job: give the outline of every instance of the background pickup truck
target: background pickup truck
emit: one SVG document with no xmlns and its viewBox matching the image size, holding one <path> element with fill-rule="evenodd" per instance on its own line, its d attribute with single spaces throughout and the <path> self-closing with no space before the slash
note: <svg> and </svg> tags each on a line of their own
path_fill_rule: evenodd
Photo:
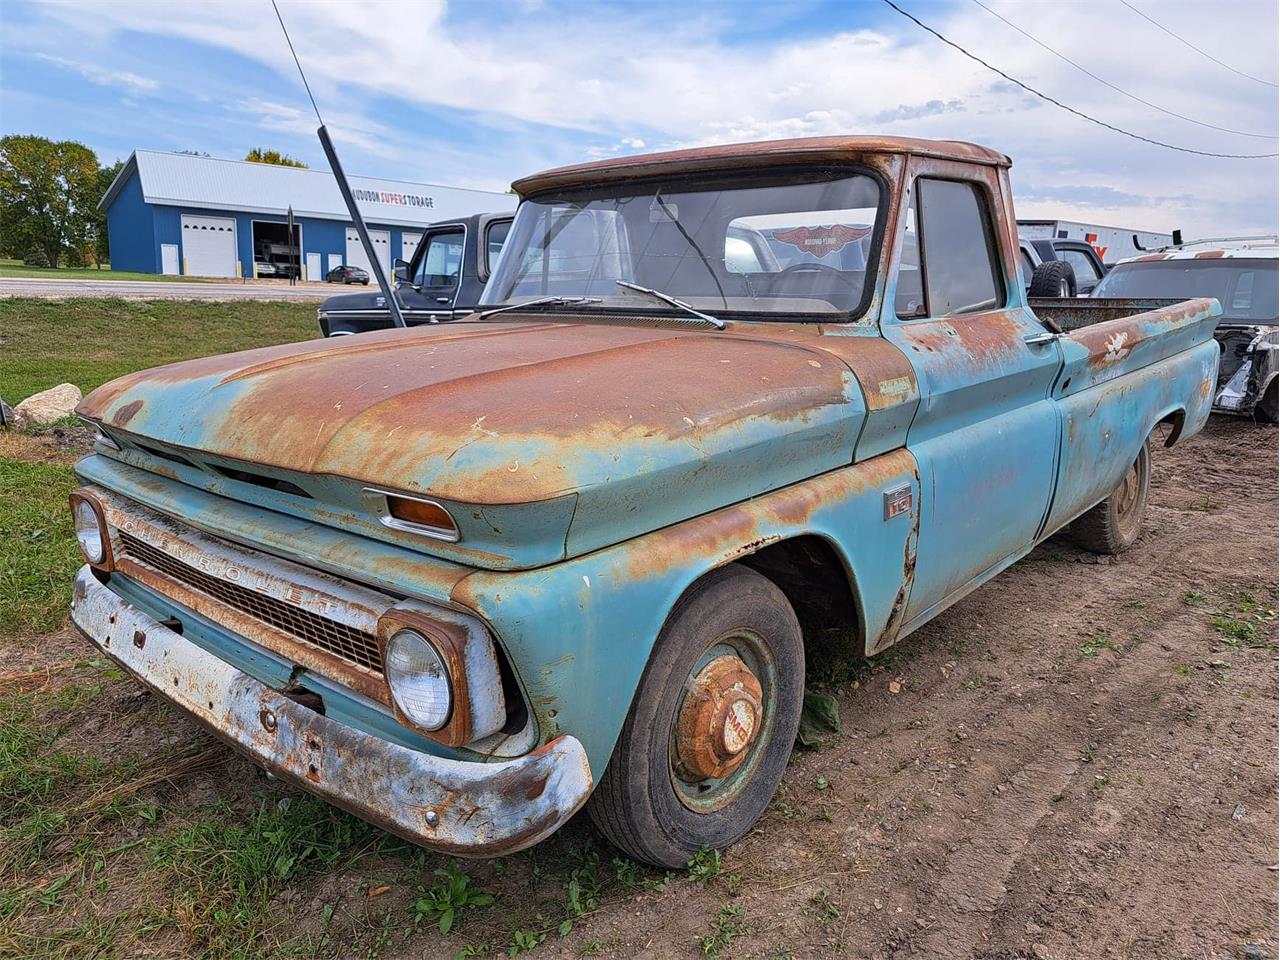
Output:
<svg viewBox="0 0 1280 960">
<path fill-rule="evenodd" d="M 438 326 L 370 333 L 351 345 L 322 340 L 191 361 L 125 377 L 94 391 L 78 410 L 102 431 L 71 499 L 86 564 L 75 581 L 72 620 L 98 648 L 269 770 L 422 845 L 472 857 L 520 849 L 551 833 L 585 803 L 600 831 L 633 857 L 675 867 L 750 830 L 778 786 L 798 728 L 810 645 L 836 637 L 849 657 L 880 653 L 1064 528 L 1089 549 L 1119 553 L 1140 536 L 1154 437 L 1173 445 L 1200 431 L 1209 413 L 1218 360 L 1216 300 L 1086 313 L 1055 303 L 1061 326 L 1027 307 L 1004 155 L 970 143 L 843 137 L 719 147 L 611 160 L 537 174 L 514 184 L 522 200 L 480 313 Z M 822 256 L 785 262 L 771 247 L 779 234 Z"/>
<path fill-rule="evenodd" d="M 1019 242 L 1024 278 L 1028 287 L 1028 295 L 1034 297 L 1046 297 L 1061 296 L 1070 297 L 1090 295 L 1107 272 L 1108 268 L 1092 245 L 1084 241 L 1061 239 L 1028 239 L 1020 236 Z M 1029 289 L 1041 264 L 1059 262 L 1064 265 L 1054 270 L 1041 271 L 1040 280 L 1036 290 Z"/>
<path fill-rule="evenodd" d="M 402 302 L 402 312 L 407 325 L 446 321 L 471 313 L 476 306 L 510 228 L 513 215 L 509 212 L 495 214 L 479 214 L 456 220 L 437 222 L 427 228 L 410 261 L 396 260 L 393 281 Z M 336 336 L 390 328 L 393 324 L 382 293 L 376 290 L 367 290 L 361 293 L 338 295 L 326 299 L 318 309 L 317 317 L 322 336 Z"/>
</svg>

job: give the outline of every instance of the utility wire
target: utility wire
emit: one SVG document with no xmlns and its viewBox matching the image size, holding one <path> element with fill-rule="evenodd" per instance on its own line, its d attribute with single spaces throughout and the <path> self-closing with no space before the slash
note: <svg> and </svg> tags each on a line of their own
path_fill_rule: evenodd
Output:
<svg viewBox="0 0 1280 960">
<path fill-rule="evenodd" d="M 318 121 L 324 127 L 324 123 L 304 72 L 297 55 L 278 7 L 276 0 L 271 0 L 273 7 L 300 75 Z"/>
<path fill-rule="evenodd" d="M 1031 41 L 1087 76 L 1130 99 L 1167 115 L 1204 127 L 1232 134 L 1261 139 L 1277 140 L 1277 136 L 1253 133 L 1224 127 L 1189 117 L 1160 106 L 1134 94 L 1097 75 L 1075 61 L 1049 46 L 979 0 L 971 0 L 975 4 Z"/>
<path fill-rule="evenodd" d="M 1164 32 L 1211 61 L 1240 76 L 1274 88 L 1280 86 L 1273 82 L 1253 76 L 1237 69 L 1213 56 L 1163 25 L 1125 0 L 1119 0 L 1123 5 Z"/>
<path fill-rule="evenodd" d="M 1247 159 L 1268 159 L 1280 156 L 1276 153 L 1254 154 L 1237 154 L 1212 152 L 1183 147 L 1146 137 L 1115 126 L 1067 105 L 1045 94 L 999 69 L 947 38 L 900 7 L 892 0 L 883 0 L 891 8 L 949 46 L 1029 93 L 1085 120 L 1130 138 L 1175 151 L 1214 158 Z"/>
</svg>

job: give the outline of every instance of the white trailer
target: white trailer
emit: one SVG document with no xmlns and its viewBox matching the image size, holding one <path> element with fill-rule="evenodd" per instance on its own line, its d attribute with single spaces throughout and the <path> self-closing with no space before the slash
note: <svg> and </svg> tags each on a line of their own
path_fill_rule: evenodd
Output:
<svg viewBox="0 0 1280 960">
<path fill-rule="evenodd" d="M 1137 255 L 1143 251 L 1171 245 L 1175 241 L 1172 234 L 1138 230 L 1065 220 L 1019 219 L 1017 223 L 1019 236 L 1028 239 L 1068 239 L 1086 241 L 1094 247 L 1108 266 L 1122 259 Z"/>
</svg>

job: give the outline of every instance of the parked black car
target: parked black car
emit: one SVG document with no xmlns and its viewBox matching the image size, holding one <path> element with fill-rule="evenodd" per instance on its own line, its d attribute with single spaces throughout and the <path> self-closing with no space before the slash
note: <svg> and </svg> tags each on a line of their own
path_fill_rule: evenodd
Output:
<svg viewBox="0 0 1280 960">
<path fill-rule="evenodd" d="M 370 280 L 369 273 L 362 268 L 350 265 L 340 265 L 329 271 L 325 278 L 326 282 L 347 284 L 358 283 L 368 286 Z"/>
<path fill-rule="evenodd" d="M 411 261 L 396 260 L 394 283 L 402 305 L 402 312 L 407 325 L 450 320 L 473 312 L 508 233 L 514 216 L 513 212 L 505 211 L 434 223 L 426 228 Z M 324 336 L 344 335 L 392 327 L 392 321 L 380 290 L 330 297 L 319 308 L 317 318 Z"/>
</svg>

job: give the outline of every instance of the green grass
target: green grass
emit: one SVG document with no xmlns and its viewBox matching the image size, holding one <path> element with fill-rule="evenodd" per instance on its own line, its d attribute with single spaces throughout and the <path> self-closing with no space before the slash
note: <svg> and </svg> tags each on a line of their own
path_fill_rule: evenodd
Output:
<svg viewBox="0 0 1280 960">
<path fill-rule="evenodd" d="M 64 382 L 72 382 L 86 392 L 123 374 L 179 360 L 318 337 L 314 304 L 247 302 L 228 303 L 94 299 L 53 300 L 17 298 L 0 300 L 0 396 L 12 404 L 32 394 Z"/>
<path fill-rule="evenodd" d="M 27 266 L 20 260 L 0 259 L 0 277 L 64 279 L 117 280 L 123 281 L 206 282 L 203 278 L 176 276 L 125 271 L 113 271 L 108 264 L 101 269 L 90 267 L 80 268 L 62 267 L 56 268 Z"/>
<path fill-rule="evenodd" d="M 0 393 L 10 404 L 62 382 L 72 382 L 87 392 L 119 375 L 179 360 L 315 337 L 314 305 L 256 302 L 229 304 L 156 301 L 11 299 L 0 301 Z M 20 631 L 43 631 L 55 628 L 65 615 L 71 578 L 81 561 L 73 535 L 66 498 L 75 485 L 72 469 L 64 464 L 26 461 L 17 446 L 0 454 L 0 636 Z"/>
<path fill-rule="evenodd" d="M 0 636 L 19 630 L 44 631 L 55 628 L 64 618 L 70 598 L 70 582 L 82 559 L 74 537 L 66 496 L 76 486 L 72 468 L 61 464 L 31 463 L 0 456 Z"/>
<path fill-rule="evenodd" d="M 172 893 L 174 913 L 183 936 L 197 953 L 220 957 L 241 956 L 268 951 L 272 942 L 290 938 L 288 919 L 271 901 L 284 886 L 358 855 L 361 849 L 393 840 L 376 828 L 309 795 L 299 795 L 285 803 L 262 801 L 247 819 L 230 808 L 215 809 L 183 829 L 149 843 L 149 864 Z"/>
</svg>

